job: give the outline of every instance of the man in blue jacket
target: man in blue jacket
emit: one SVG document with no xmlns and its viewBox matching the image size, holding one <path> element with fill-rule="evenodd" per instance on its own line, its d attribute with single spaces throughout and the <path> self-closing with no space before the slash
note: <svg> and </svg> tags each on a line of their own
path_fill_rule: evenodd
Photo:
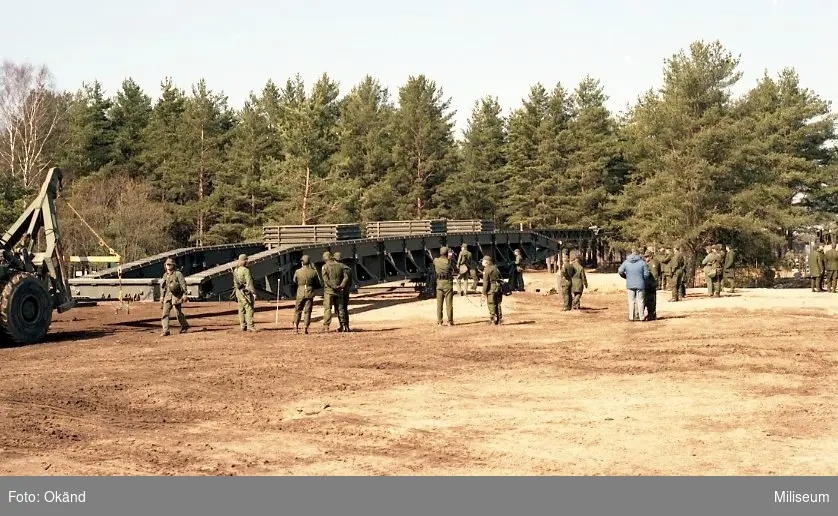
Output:
<svg viewBox="0 0 838 516">
<path fill-rule="evenodd" d="M 644 293 L 647 280 L 650 274 L 648 265 L 639 254 L 636 248 L 632 248 L 631 253 L 618 269 L 618 274 L 622 277 L 626 279 L 626 284 L 628 299 L 629 321 L 642 321 L 644 317 Z"/>
</svg>

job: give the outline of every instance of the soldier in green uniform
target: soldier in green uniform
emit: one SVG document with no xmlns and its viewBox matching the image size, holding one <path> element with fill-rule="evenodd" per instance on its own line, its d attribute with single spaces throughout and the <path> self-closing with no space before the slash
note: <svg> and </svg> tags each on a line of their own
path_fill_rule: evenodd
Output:
<svg viewBox="0 0 838 516">
<path fill-rule="evenodd" d="M 572 309 L 572 279 L 575 273 L 575 270 L 569 256 L 569 252 L 566 248 L 562 255 L 562 263 L 559 275 L 561 279 L 560 284 L 560 289 L 562 293 L 564 302 L 563 311 L 568 311 Z"/>
<path fill-rule="evenodd" d="M 436 279 L 437 320 L 439 325 L 443 325 L 443 305 L 447 302 L 447 316 L 448 324 L 453 326 L 453 280 L 455 273 L 453 264 L 448 257 L 448 248 L 444 246 L 440 248 L 440 255 L 432 261 L 433 263 Z"/>
<path fill-rule="evenodd" d="M 182 310 L 182 304 L 186 299 L 187 287 L 185 279 L 182 273 L 175 269 L 175 263 L 172 258 L 168 258 L 165 262 L 165 272 L 160 282 L 161 290 L 161 295 L 162 317 L 161 319 L 163 331 L 161 336 L 166 336 L 170 335 L 169 325 L 170 313 L 174 307 L 181 328 L 179 333 L 185 333 L 190 327 Z"/>
<path fill-rule="evenodd" d="M 301 257 L 301 267 L 295 271 L 293 281 L 297 286 L 295 308 L 295 316 L 294 323 L 295 331 L 299 334 L 299 325 L 302 317 L 304 316 L 304 331 L 308 335 L 315 292 L 319 282 L 317 272 L 310 264 L 310 260 L 308 254 Z"/>
<path fill-rule="evenodd" d="M 502 304 L 503 294 L 501 286 L 502 282 L 500 271 L 493 263 L 493 259 L 489 256 L 484 256 L 482 260 L 483 272 L 483 281 L 482 292 L 486 299 L 490 317 L 489 324 L 499 325 L 502 319 Z"/>
<path fill-rule="evenodd" d="M 660 248 L 657 258 L 661 266 L 661 273 L 658 281 L 658 285 L 659 289 L 663 290 L 667 290 L 669 271 L 669 264 L 671 256 L 668 249 L 664 248 Z"/>
<path fill-rule="evenodd" d="M 705 249 L 706 255 L 702 261 L 704 267 L 703 271 L 705 275 L 707 288 L 707 293 L 708 297 L 712 297 L 714 284 L 715 270 L 712 264 L 717 260 L 713 246 L 706 246 Z"/>
<path fill-rule="evenodd" d="M 472 254 L 468 249 L 468 245 L 463 242 L 457 261 L 458 274 L 457 279 L 457 283 L 461 297 L 465 295 L 468 289 L 468 278 L 471 277 L 473 284 L 471 291 L 476 291 L 477 283 L 477 271 L 474 265 Z M 465 291 L 463 288 L 463 282 L 465 282 Z"/>
<path fill-rule="evenodd" d="M 348 278 L 345 273 L 342 264 L 336 262 L 331 254 L 327 251 L 323 255 L 324 264 L 321 269 L 324 290 L 323 299 L 324 316 L 323 319 L 323 331 L 328 333 L 332 317 L 332 308 L 335 307 L 340 323 L 339 331 L 342 331 L 344 325 L 340 315 L 343 310 L 344 289 L 348 283 Z"/>
<path fill-rule="evenodd" d="M 672 288 L 672 297 L 669 301 L 679 301 L 684 297 L 683 294 L 685 287 L 684 283 L 685 265 L 685 260 L 678 247 L 673 247 L 673 253 L 670 259 L 671 286 Z"/>
<path fill-rule="evenodd" d="M 825 266 L 824 261 L 817 247 L 813 246 L 812 250 L 809 255 L 809 263 L 812 292 L 821 292 L 821 284 L 823 273 Z"/>
<path fill-rule="evenodd" d="M 342 262 L 342 256 L 340 252 L 335 252 L 333 255 L 334 260 L 343 267 L 347 286 L 342 290 L 343 296 L 343 301 L 339 315 L 342 327 L 339 331 L 348 332 L 350 331 L 349 324 L 349 318 L 348 307 L 350 299 L 350 292 L 352 289 L 354 280 L 352 268 L 348 265 Z"/>
<path fill-rule="evenodd" d="M 824 254 L 825 274 L 825 282 L 828 291 L 833 293 L 836 292 L 836 283 L 838 283 L 838 251 L 835 244 L 830 244 Z"/>
<path fill-rule="evenodd" d="M 730 245 L 727 245 L 724 263 L 723 282 L 722 287 L 724 287 L 724 283 L 729 283 L 730 292 L 733 293 L 735 289 L 735 254 Z"/>
<path fill-rule="evenodd" d="M 571 265 L 573 272 L 571 279 L 572 301 L 572 309 L 580 309 L 581 297 L 584 289 L 588 287 L 585 270 L 581 263 L 580 253 L 577 251 L 573 253 L 573 261 Z"/>
<path fill-rule="evenodd" d="M 644 304 L 647 312 L 645 320 L 650 321 L 656 320 L 656 299 L 658 282 L 662 274 L 662 266 L 658 258 L 654 256 L 651 251 L 647 251 L 644 257 L 650 273 L 645 283 Z"/>
<path fill-rule="evenodd" d="M 233 277 L 234 281 L 234 291 L 238 306 L 238 318 L 240 325 L 242 331 L 256 332 L 253 322 L 255 299 L 255 290 L 250 270 L 247 266 L 248 258 L 246 254 L 239 255 L 239 266 L 235 269 Z"/>
</svg>

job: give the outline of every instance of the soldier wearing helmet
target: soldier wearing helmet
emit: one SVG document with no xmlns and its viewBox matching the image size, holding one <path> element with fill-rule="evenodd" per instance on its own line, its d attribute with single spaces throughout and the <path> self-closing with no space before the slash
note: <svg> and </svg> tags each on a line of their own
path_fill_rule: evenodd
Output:
<svg viewBox="0 0 838 516">
<path fill-rule="evenodd" d="M 255 332 L 253 320 L 255 301 L 255 289 L 252 278 L 251 272 L 247 266 L 248 262 L 248 258 L 246 254 L 239 255 L 239 265 L 234 272 L 233 276 L 234 280 L 235 295 L 238 306 L 238 319 L 242 331 L 246 331 Z"/>
<path fill-rule="evenodd" d="M 182 310 L 182 303 L 186 301 L 187 287 L 183 274 L 175 268 L 175 261 L 171 258 L 167 258 L 165 262 L 165 272 L 160 282 L 161 292 L 162 317 L 161 319 L 163 331 L 161 336 L 166 336 L 170 335 L 169 324 L 171 311 L 174 307 L 181 328 L 179 333 L 185 333 L 190 327 Z"/>
</svg>

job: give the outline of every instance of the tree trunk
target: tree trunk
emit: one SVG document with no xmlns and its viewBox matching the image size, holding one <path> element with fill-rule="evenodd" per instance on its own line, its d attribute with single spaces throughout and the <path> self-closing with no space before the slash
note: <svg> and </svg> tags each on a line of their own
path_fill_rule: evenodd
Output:
<svg viewBox="0 0 838 516">
<path fill-rule="evenodd" d="M 311 185 L 311 175 L 310 162 L 306 161 L 306 176 L 305 180 L 304 193 L 301 210 L 302 225 L 307 225 L 308 217 L 308 202 L 310 193 Z"/>
<path fill-rule="evenodd" d="M 417 183 L 418 187 L 417 196 L 417 218 L 422 220 L 422 212 L 423 206 L 422 201 L 423 179 L 422 168 L 421 170 L 422 162 L 422 157 L 420 152 L 417 158 Z"/>
<path fill-rule="evenodd" d="M 205 133 L 202 126 L 200 137 L 200 153 L 199 170 L 198 193 L 199 212 L 197 224 L 198 226 L 198 232 L 197 245 L 199 246 L 203 245 L 204 214 L 203 209 L 200 204 L 204 197 L 204 182 L 205 178 L 204 161 L 204 141 Z"/>
</svg>

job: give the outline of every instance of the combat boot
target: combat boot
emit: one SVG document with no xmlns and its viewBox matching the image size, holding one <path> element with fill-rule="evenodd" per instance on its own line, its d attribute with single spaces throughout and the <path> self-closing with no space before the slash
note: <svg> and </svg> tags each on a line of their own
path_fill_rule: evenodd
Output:
<svg viewBox="0 0 838 516">
<path fill-rule="evenodd" d="M 295 331 L 296 332 L 294 333 L 299 334 L 299 323 L 297 323 L 294 325 Z"/>
<path fill-rule="evenodd" d="M 171 333 L 167 330 L 165 330 L 161 333 L 161 337 L 169 336 L 170 334 Z"/>
</svg>

